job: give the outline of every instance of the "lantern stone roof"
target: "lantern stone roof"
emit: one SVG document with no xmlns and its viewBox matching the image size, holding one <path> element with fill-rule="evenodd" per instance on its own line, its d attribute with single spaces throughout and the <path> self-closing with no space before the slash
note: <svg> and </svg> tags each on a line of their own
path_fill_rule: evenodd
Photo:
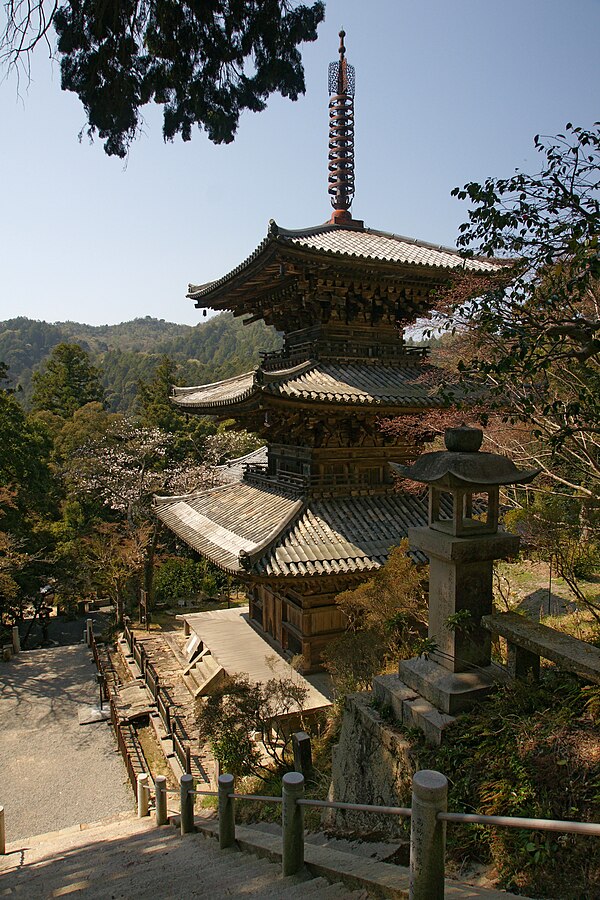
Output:
<svg viewBox="0 0 600 900">
<path fill-rule="evenodd" d="M 298 230 L 284 229 L 271 220 L 267 236 L 249 257 L 229 273 L 217 280 L 201 285 L 190 284 L 188 296 L 196 301 L 198 308 L 230 309 L 241 315 L 249 288 L 254 294 L 290 279 L 285 269 L 285 262 L 324 265 L 331 274 L 341 267 L 354 272 L 364 283 L 375 273 L 389 276 L 391 280 L 403 281 L 411 274 L 430 283 L 438 283 L 445 278 L 448 271 L 461 269 L 482 274 L 497 271 L 502 261 L 476 257 L 466 258 L 454 249 L 403 236 L 354 225 L 325 224 Z"/>
<path fill-rule="evenodd" d="M 397 474 L 419 483 L 428 484 L 443 488 L 455 488 L 462 489 L 466 486 L 486 488 L 502 485 L 530 483 L 539 473 L 540 469 L 519 470 L 512 460 L 499 454 L 479 451 L 483 438 L 483 432 L 480 428 L 464 425 L 447 429 L 445 433 L 446 450 L 427 453 L 420 456 L 412 466 L 404 466 L 392 463 L 392 468 Z"/>
<path fill-rule="evenodd" d="M 448 487 L 463 488 L 467 485 L 487 487 L 495 485 L 524 484 L 531 482 L 539 473 L 540 469 L 519 470 L 511 460 L 498 454 L 482 452 L 465 453 L 442 451 L 423 454 L 411 467 L 390 463 L 393 470 L 403 477 L 422 483 Z"/>
<path fill-rule="evenodd" d="M 306 499 L 263 486 L 240 482 L 176 497 L 155 497 L 154 510 L 159 519 L 191 547 L 228 572 L 270 578 L 295 576 L 314 577 L 374 571 L 385 563 L 391 548 L 407 535 L 409 528 L 425 525 L 427 521 L 427 501 L 412 494 L 391 493 L 372 495 Z M 425 558 L 421 553 L 414 556 L 422 562 Z"/>
<path fill-rule="evenodd" d="M 182 410 L 206 411 L 214 414 L 218 409 L 254 405 L 258 399 L 277 398 L 317 404 L 321 403 L 358 407 L 371 407 L 397 409 L 429 408 L 443 405 L 429 377 L 434 368 L 407 354 L 405 361 L 394 364 L 323 361 L 309 360 L 299 365 L 274 371 L 265 371 L 260 367 L 253 371 L 215 383 L 193 387 L 174 387 L 172 398 L 174 404 Z"/>
</svg>

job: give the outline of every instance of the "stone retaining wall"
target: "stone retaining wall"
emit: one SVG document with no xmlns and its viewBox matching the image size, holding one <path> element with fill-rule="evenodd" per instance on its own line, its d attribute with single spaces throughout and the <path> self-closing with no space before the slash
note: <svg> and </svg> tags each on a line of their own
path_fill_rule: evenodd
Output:
<svg viewBox="0 0 600 900">
<path fill-rule="evenodd" d="M 343 722 L 339 742 L 334 749 L 331 786 L 329 798 L 336 801 L 391 806 L 410 806 L 412 776 L 415 770 L 409 743 L 399 731 L 385 721 L 373 706 L 374 694 L 369 692 L 348 695 L 345 702 Z M 325 826 L 348 832 L 376 833 L 387 838 L 395 838 L 406 834 L 399 817 L 356 812 L 329 811 L 324 822 Z"/>
</svg>

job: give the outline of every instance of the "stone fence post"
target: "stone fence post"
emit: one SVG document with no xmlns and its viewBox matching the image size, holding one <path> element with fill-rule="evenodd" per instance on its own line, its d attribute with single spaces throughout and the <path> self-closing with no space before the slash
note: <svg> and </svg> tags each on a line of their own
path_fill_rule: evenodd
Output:
<svg viewBox="0 0 600 900">
<path fill-rule="evenodd" d="M 437 820 L 438 813 L 447 811 L 447 801 L 448 783 L 444 774 L 431 770 L 422 770 L 415 773 L 413 778 L 410 853 L 410 872 L 409 895 L 410 900 L 444 900 L 445 840 L 446 823 Z"/>
<path fill-rule="evenodd" d="M 194 796 L 192 792 L 194 788 L 193 778 L 191 774 L 184 773 L 180 779 L 180 793 L 181 809 L 180 822 L 182 835 L 194 832 Z"/>
<path fill-rule="evenodd" d="M 305 731 L 297 732 L 292 735 L 292 741 L 295 771 L 303 774 L 306 778 L 311 776 L 312 770 L 312 759 L 311 738 Z"/>
<path fill-rule="evenodd" d="M 228 795 L 234 792 L 234 776 L 230 774 L 223 774 L 218 777 L 218 806 L 219 828 L 219 843 L 220 849 L 225 849 L 231 847 L 235 844 L 235 815 L 234 806 L 235 800 Z"/>
<path fill-rule="evenodd" d="M 296 874 L 302 869 L 304 862 L 303 806 L 298 805 L 297 800 L 304 796 L 304 776 L 297 772 L 290 772 L 283 775 L 282 788 L 282 838 L 283 842 L 282 857 L 282 871 L 284 876 Z"/>
<path fill-rule="evenodd" d="M 21 649 L 19 629 L 15 624 L 12 629 L 12 641 L 13 653 L 15 654 L 19 653 Z"/>
<path fill-rule="evenodd" d="M 149 815 L 149 775 L 146 773 L 140 773 L 137 777 L 137 795 L 138 817 L 142 818 Z"/>
<path fill-rule="evenodd" d="M 167 825 L 167 797 L 166 788 L 167 780 L 165 775 L 157 775 L 155 779 L 155 808 L 156 826 Z"/>
</svg>

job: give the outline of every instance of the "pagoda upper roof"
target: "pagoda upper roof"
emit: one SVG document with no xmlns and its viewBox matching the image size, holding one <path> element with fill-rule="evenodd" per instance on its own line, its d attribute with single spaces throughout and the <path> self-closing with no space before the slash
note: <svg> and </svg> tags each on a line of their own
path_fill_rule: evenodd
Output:
<svg viewBox="0 0 600 900">
<path fill-rule="evenodd" d="M 309 360 L 299 365 L 274 371 L 265 371 L 261 368 L 215 383 L 193 387 L 174 387 L 172 400 L 182 411 L 191 410 L 200 413 L 214 414 L 225 408 L 253 407 L 257 399 L 277 398 L 305 403 L 317 403 L 338 404 L 343 406 L 388 408 L 392 410 L 436 407 L 444 405 L 444 401 L 436 396 L 434 387 L 428 383 L 428 374 L 434 368 L 424 363 L 417 353 L 413 358 L 407 353 L 406 360 L 390 364 Z"/>
<path fill-rule="evenodd" d="M 297 499 L 277 489 L 240 482 L 176 497 L 155 497 L 154 508 L 158 518 L 191 547 L 225 570 L 234 574 L 244 573 L 258 577 L 315 577 L 366 572 L 375 570 L 385 563 L 391 548 L 407 535 L 408 528 L 427 524 L 427 501 L 411 494 L 392 494 L 326 498 Z M 423 561 L 426 557 L 418 553 L 412 555 Z"/>
<path fill-rule="evenodd" d="M 326 266 L 331 273 L 340 268 L 353 269 L 367 281 L 370 275 L 397 276 L 404 282 L 410 273 L 420 280 L 434 284 L 445 280 L 449 271 L 461 269 L 472 272 L 483 273 L 496 271 L 502 261 L 477 257 L 465 258 L 457 250 L 403 236 L 354 225 L 325 224 L 300 230 L 286 230 L 271 220 L 267 236 L 250 256 L 229 273 L 217 280 L 201 285 L 190 284 L 188 296 L 196 301 L 197 308 L 209 307 L 220 310 L 247 311 L 241 307 L 251 293 L 262 293 L 268 284 L 276 285 L 287 277 L 281 266 L 287 260 L 302 261 L 305 265 Z"/>
</svg>

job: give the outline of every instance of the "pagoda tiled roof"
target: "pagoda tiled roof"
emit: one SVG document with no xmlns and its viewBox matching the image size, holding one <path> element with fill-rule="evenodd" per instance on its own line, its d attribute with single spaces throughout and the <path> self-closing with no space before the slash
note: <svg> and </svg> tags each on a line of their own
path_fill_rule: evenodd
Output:
<svg viewBox="0 0 600 900">
<path fill-rule="evenodd" d="M 229 460 L 225 463 L 215 467 L 221 481 L 226 482 L 238 482 L 242 480 L 246 465 L 254 465 L 267 466 L 268 450 L 266 444 L 240 457 Z"/>
<path fill-rule="evenodd" d="M 225 380 L 194 387 L 174 387 L 172 396 L 175 403 L 179 406 L 186 407 L 222 405 L 227 405 L 231 403 L 238 403 L 251 396 L 255 388 L 254 370 Z"/>
<path fill-rule="evenodd" d="M 426 408 L 442 405 L 443 401 L 435 396 L 434 388 L 428 382 L 428 374 L 433 369 L 407 356 L 406 360 L 390 364 L 310 360 L 300 365 L 275 371 L 256 370 L 221 382 L 193 387 L 174 388 L 173 401 L 181 409 L 212 410 L 241 404 L 260 394 L 306 402 L 321 402 L 366 407 L 370 406 L 398 408 Z"/>
<path fill-rule="evenodd" d="M 377 569 L 386 562 L 391 548 L 407 535 L 408 528 L 424 525 L 427 521 L 427 502 L 416 495 L 396 493 L 345 497 L 295 499 L 278 490 L 243 482 L 175 498 L 155 497 L 155 512 L 164 523 L 191 547 L 231 573 L 254 575 L 258 577 L 315 577 L 369 572 Z M 421 560 L 426 559 L 420 554 L 415 555 Z"/>
<path fill-rule="evenodd" d="M 229 484 L 176 497 L 154 497 L 154 509 L 159 519 L 191 547 L 210 559 L 223 569 L 233 572 L 243 572 L 248 561 L 262 554 L 264 550 L 281 532 L 303 506 L 302 500 L 274 490 L 257 488 L 243 482 Z"/>
<path fill-rule="evenodd" d="M 458 269 L 480 273 L 496 271 L 503 261 L 479 257 L 464 257 L 458 250 L 408 237 L 368 228 L 330 224 L 297 230 L 284 229 L 271 220 L 268 234 L 254 251 L 237 267 L 219 279 L 200 285 L 190 284 L 188 296 L 197 301 L 198 306 L 207 306 L 217 299 L 214 307 L 219 309 L 234 308 L 236 300 L 227 294 L 228 287 L 246 276 L 254 275 L 263 265 L 276 264 L 278 259 L 290 254 L 298 254 L 328 261 L 330 265 L 336 260 L 369 262 L 373 266 L 402 264 L 417 274 L 429 270 L 439 271 Z"/>
<path fill-rule="evenodd" d="M 360 229 L 332 225 L 297 231 L 278 230 L 281 239 L 293 245 L 329 254 L 372 260 L 412 264 L 440 268 L 463 268 L 479 272 L 496 270 L 498 262 L 482 258 L 465 258 L 455 249 L 429 243 L 412 238 L 367 228 Z"/>
</svg>

